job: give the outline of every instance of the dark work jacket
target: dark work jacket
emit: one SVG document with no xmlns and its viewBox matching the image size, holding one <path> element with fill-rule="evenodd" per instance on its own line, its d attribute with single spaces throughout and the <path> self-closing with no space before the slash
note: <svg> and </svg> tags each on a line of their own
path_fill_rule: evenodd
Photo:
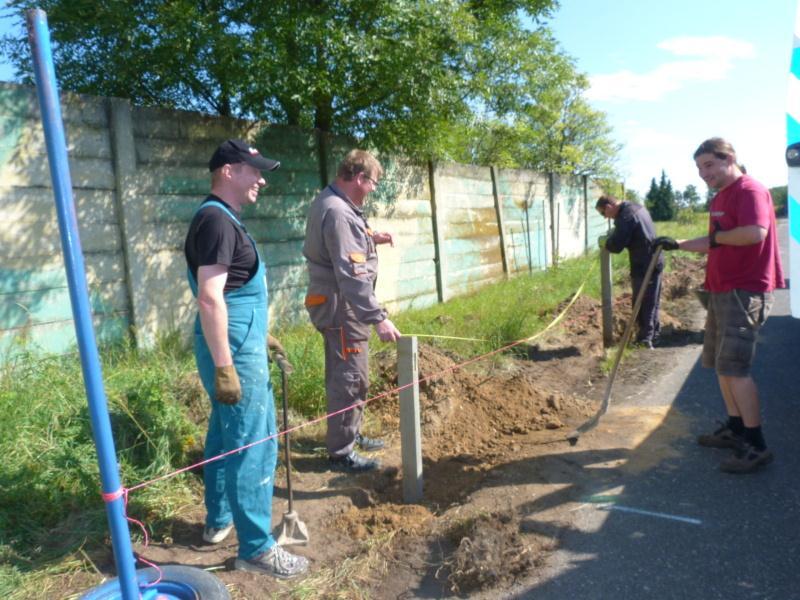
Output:
<svg viewBox="0 0 800 600">
<path fill-rule="evenodd" d="M 619 253 L 627 247 L 629 253 L 631 276 L 643 276 L 646 272 L 648 266 L 655 249 L 652 243 L 656 236 L 654 225 L 647 209 L 642 205 L 626 202 L 622 202 L 618 213 L 614 220 L 614 227 L 606 242 L 606 249 L 613 253 Z M 660 271 L 663 267 L 663 254 L 659 259 L 656 269 Z"/>
</svg>

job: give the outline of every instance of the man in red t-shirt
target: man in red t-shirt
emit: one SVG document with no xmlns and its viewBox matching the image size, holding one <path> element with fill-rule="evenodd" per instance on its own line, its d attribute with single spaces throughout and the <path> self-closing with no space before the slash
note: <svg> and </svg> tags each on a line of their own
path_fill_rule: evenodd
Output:
<svg viewBox="0 0 800 600">
<path fill-rule="evenodd" d="M 735 449 L 735 455 L 721 464 L 722 471 L 733 473 L 750 473 L 772 461 L 774 455 L 766 446 L 761 428 L 760 405 L 757 387 L 750 373 L 759 330 L 766 320 L 772 305 L 774 289 L 785 287 L 778 246 L 774 209 L 769 191 L 761 184 L 747 175 L 737 163 L 734 148 L 722 138 L 711 138 L 701 144 L 693 155 L 700 175 L 710 189 L 718 190 L 710 206 L 709 235 L 689 240 L 655 239 L 666 250 L 680 249 L 708 254 L 705 288 L 710 292 L 702 358 L 703 367 L 715 368 L 729 419 L 713 433 L 699 436 L 698 443 L 703 446 Z"/>
</svg>

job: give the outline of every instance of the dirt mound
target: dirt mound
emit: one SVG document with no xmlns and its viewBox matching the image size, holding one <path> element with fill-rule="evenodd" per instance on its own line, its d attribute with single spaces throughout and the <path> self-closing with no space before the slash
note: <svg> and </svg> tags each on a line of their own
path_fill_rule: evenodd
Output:
<svg viewBox="0 0 800 600">
<path fill-rule="evenodd" d="M 558 390 L 537 379 L 535 370 L 525 365 L 501 364 L 490 361 L 463 367 L 446 353 L 430 345 L 421 344 L 419 352 L 420 404 L 422 433 L 425 441 L 423 451 L 425 460 L 435 462 L 448 457 L 468 456 L 475 460 L 499 457 L 507 447 L 505 440 L 498 444 L 499 438 L 548 429 L 564 428 L 564 420 L 586 414 L 586 399 Z M 389 385 L 396 386 L 395 357 L 387 353 L 380 356 L 378 368 Z M 386 427 L 396 427 L 399 420 L 397 403 L 384 403 L 382 419 Z"/>
<path fill-rule="evenodd" d="M 512 510 L 482 515 L 455 525 L 449 532 L 450 540 L 458 546 L 442 566 L 448 571 L 447 578 L 451 591 L 460 594 L 467 594 L 474 591 L 509 583 L 527 572 L 542 561 L 542 548 L 536 546 L 530 538 L 523 538 L 519 532 L 519 518 Z"/>
<path fill-rule="evenodd" d="M 333 525 L 354 540 L 364 540 L 372 536 L 382 535 L 389 533 L 400 533 L 408 535 L 418 535 L 422 534 L 433 517 L 432 513 L 425 507 L 420 505 L 386 503 L 363 509 L 353 507 L 337 518 Z"/>
</svg>

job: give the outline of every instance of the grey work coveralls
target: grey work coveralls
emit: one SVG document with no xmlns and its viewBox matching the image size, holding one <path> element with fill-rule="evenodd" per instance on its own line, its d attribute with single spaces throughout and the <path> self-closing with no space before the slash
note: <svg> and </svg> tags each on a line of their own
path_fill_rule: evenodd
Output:
<svg viewBox="0 0 800 600">
<path fill-rule="evenodd" d="M 312 323 L 323 335 L 325 347 L 325 379 L 328 413 L 336 412 L 366 399 L 368 387 L 368 342 L 371 326 L 387 318 L 387 312 L 378 304 L 374 291 L 378 265 L 378 259 L 371 231 L 361 209 L 356 206 L 331 184 L 319 194 L 309 209 L 303 253 L 307 261 L 309 284 L 305 304 Z M 346 456 L 352 451 L 362 421 L 363 405 L 329 418 L 326 438 L 329 454 L 334 457 Z"/>
</svg>

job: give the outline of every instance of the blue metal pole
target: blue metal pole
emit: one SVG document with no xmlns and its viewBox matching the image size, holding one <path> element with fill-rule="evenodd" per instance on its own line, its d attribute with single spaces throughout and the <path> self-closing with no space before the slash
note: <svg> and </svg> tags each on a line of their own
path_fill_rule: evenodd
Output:
<svg viewBox="0 0 800 600">
<path fill-rule="evenodd" d="M 82 252 L 78 233 L 64 132 L 46 15 L 40 8 L 27 11 L 29 39 L 33 57 L 38 97 L 41 110 L 66 270 L 85 387 L 87 395 L 94 439 L 97 450 L 103 494 L 116 494 L 121 488 L 115 450 L 102 379 L 99 357 L 95 340 Z M 135 600 L 139 598 L 135 565 L 128 526 L 124 513 L 124 498 L 118 497 L 106 503 L 107 512 L 121 593 L 124 600 Z"/>
</svg>

